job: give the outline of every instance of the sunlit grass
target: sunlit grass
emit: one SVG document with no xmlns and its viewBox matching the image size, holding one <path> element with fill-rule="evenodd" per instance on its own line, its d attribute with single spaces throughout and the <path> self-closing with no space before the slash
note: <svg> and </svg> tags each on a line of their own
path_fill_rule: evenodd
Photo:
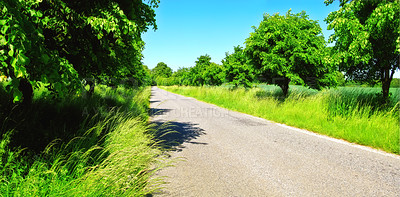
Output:
<svg viewBox="0 0 400 197">
<path fill-rule="evenodd" d="M 262 86 L 247 90 L 243 89 L 230 90 L 229 88 L 221 87 L 160 87 L 172 92 L 196 98 L 200 100 L 218 105 L 225 108 L 253 115 L 277 122 L 305 129 L 326 135 L 356 143 L 373 147 L 397 154 L 400 153 L 399 135 L 400 131 L 399 122 L 399 109 L 400 109 L 398 89 L 391 89 L 392 95 L 389 104 L 381 104 L 379 98 L 378 89 L 358 88 L 341 88 L 321 91 L 309 90 L 303 87 L 292 87 L 288 98 L 283 98 L 279 90 L 273 86 Z"/>
<path fill-rule="evenodd" d="M 46 146 L 46 148 L 39 152 L 28 147 L 24 149 L 24 143 L 23 139 L 18 145 L 22 148 L 15 147 L 14 137 L 16 130 L 23 131 L 26 127 L 19 125 L 14 125 L 10 122 L 3 122 L 2 135 L 0 146 L 0 196 L 144 196 L 158 189 L 162 180 L 151 177 L 157 169 L 163 165 L 160 161 L 161 150 L 157 147 L 157 143 L 152 134 L 154 130 L 147 124 L 150 88 L 140 89 L 128 89 L 120 87 L 116 89 L 98 87 L 94 96 L 85 99 L 75 96 L 52 105 L 54 108 L 44 108 L 41 103 L 48 104 L 52 102 L 37 98 L 29 109 L 21 109 L 20 113 L 26 112 L 26 116 L 1 114 L 12 120 L 21 117 L 26 117 L 36 119 L 44 113 L 51 113 L 53 119 L 58 121 L 57 117 L 68 117 L 69 110 L 81 112 L 75 114 L 84 118 L 77 118 L 70 124 L 78 124 L 76 130 L 72 127 L 59 128 L 55 132 L 59 133 L 66 129 L 69 134 L 55 140 Z M 26 124 L 31 123 L 35 125 L 41 125 L 33 120 L 21 123 Z M 56 129 L 54 126 L 48 125 L 42 128 Z M 15 127 L 15 130 L 11 129 L 6 132 L 6 127 Z M 2 101 L 6 102 L 7 98 L 3 97 Z M 67 124 L 59 121 L 59 125 Z M 39 131 L 35 130 L 36 134 L 40 135 Z M 48 110 L 43 112 L 34 110 Z M 51 132 L 44 135 L 51 135 Z"/>
</svg>

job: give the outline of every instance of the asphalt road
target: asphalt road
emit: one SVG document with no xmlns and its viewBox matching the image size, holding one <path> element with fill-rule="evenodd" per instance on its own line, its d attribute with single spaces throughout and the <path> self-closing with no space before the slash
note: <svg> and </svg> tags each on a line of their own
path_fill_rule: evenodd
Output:
<svg viewBox="0 0 400 197">
<path fill-rule="evenodd" d="M 248 115 L 231 111 L 190 98 L 175 94 L 153 87 L 150 103 L 154 114 L 151 120 L 162 126 L 166 122 L 175 130 L 180 133 L 174 133 L 161 137 L 168 146 L 175 148 L 170 153 L 172 160 L 183 159 L 172 167 L 168 167 L 158 172 L 157 176 L 165 177 L 168 183 L 162 191 L 154 196 L 395 196 L 400 197 L 400 156 L 386 153 L 362 146 L 356 145 L 272 122 Z"/>
</svg>

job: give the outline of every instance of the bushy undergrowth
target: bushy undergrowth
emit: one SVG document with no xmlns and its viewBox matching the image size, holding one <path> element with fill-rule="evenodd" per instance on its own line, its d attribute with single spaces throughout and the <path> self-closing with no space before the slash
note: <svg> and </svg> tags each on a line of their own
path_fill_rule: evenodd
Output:
<svg viewBox="0 0 400 197">
<path fill-rule="evenodd" d="M 71 97 L 57 101 L 47 98 L 46 93 L 39 92 L 31 106 L 12 105 L 10 98 L 4 92 L 0 93 L 0 106 L 2 110 L 0 114 L 2 119 L 0 151 L 0 196 L 141 196 L 151 193 L 161 181 L 149 178 L 158 166 L 157 157 L 161 152 L 155 145 L 156 143 L 147 122 L 150 91 L 150 88 L 134 89 L 99 87 L 91 97 L 83 95 Z"/>
<path fill-rule="evenodd" d="M 399 89 L 391 89 L 392 95 L 389 102 L 382 102 L 379 92 L 380 90 L 376 88 L 346 88 L 348 87 L 320 91 L 312 90 L 299 86 L 295 86 L 291 87 L 288 98 L 283 97 L 281 92 L 278 87 L 266 85 L 262 85 L 251 89 L 231 89 L 224 87 L 161 87 L 167 90 L 180 94 L 189 96 L 230 109 L 268 119 L 277 122 L 309 130 L 364 145 L 370 146 L 394 153 L 400 154 L 400 129 L 399 125 L 400 95 Z"/>
</svg>

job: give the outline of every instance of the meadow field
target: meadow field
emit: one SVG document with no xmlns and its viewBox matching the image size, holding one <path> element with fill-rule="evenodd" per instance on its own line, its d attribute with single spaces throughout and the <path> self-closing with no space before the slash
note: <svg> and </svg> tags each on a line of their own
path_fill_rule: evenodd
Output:
<svg viewBox="0 0 400 197">
<path fill-rule="evenodd" d="M 390 90 L 391 94 L 390 101 L 386 102 L 382 100 L 379 88 L 359 87 L 342 87 L 323 90 L 319 91 L 300 86 L 291 86 L 288 97 L 284 97 L 279 87 L 265 84 L 260 84 L 250 89 L 238 88 L 234 89 L 228 86 L 214 87 L 164 86 L 160 88 L 182 95 L 188 96 L 232 110 L 249 114 L 276 122 L 312 131 L 318 133 L 349 141 L 355 143 L 372 147 L 396 154 L 400 154 L 400 128 L 399 124 L 400 92 L 400 88 L 393 88 Z"/>
</svg>

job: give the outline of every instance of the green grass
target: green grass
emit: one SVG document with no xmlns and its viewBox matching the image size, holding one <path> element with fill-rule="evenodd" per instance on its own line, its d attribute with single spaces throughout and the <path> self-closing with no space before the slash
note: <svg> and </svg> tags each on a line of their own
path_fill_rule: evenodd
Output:
<svg viewBox="0 0 400 197">
<path fill-rule="evenodd" d="M 280 89 L 274 86 L 264 85 L 259 86 L 248 90 L 242 89 L 231 89 L 224 87 L 160 87 L 166 90 L 176 93 L 196 98 L 229 109 L 249 114 L 277 122 L 304 129 L 356 143 L 369 146 L 393 153 L 400 154 L 400 148 L 399 135 L 400 131 L 399 124 L 399 112 L 400 106 L 399 102 L 400 96 L 399 89 L 391 89 L 392 97 L 388 104 L 383 105 L 379 94 L 379 89 L 373 88 L 342 88 L 320 91 L 312 90 L 299 86 L 291 86 L 290 92 L 288 98 L 283 98 Z"/>
<path fill-rule="evenodd" d="M 11 98 L 0 89 L 0 115 L 3 121 L 1 125 L 0 160 L 0 196 L 144 196 L 158 189 L 162 181 L 151 177 L 157 169 L 163 165 L 159 156 L 162 152 L 158 147 L 157 142 L 153 135 L 154 129 L 148 125 L 148 113 L 150 88 L 138 89 L 128 89 L 120 87 L 114 90 L 103 86 L 96 88 L 95 93 L 92 97 L 88 97 L 76 95 L 58 101 L 48 98 L 46 92 L 39 92 L 31 106 L 12 105 Z"/>
</svg>

